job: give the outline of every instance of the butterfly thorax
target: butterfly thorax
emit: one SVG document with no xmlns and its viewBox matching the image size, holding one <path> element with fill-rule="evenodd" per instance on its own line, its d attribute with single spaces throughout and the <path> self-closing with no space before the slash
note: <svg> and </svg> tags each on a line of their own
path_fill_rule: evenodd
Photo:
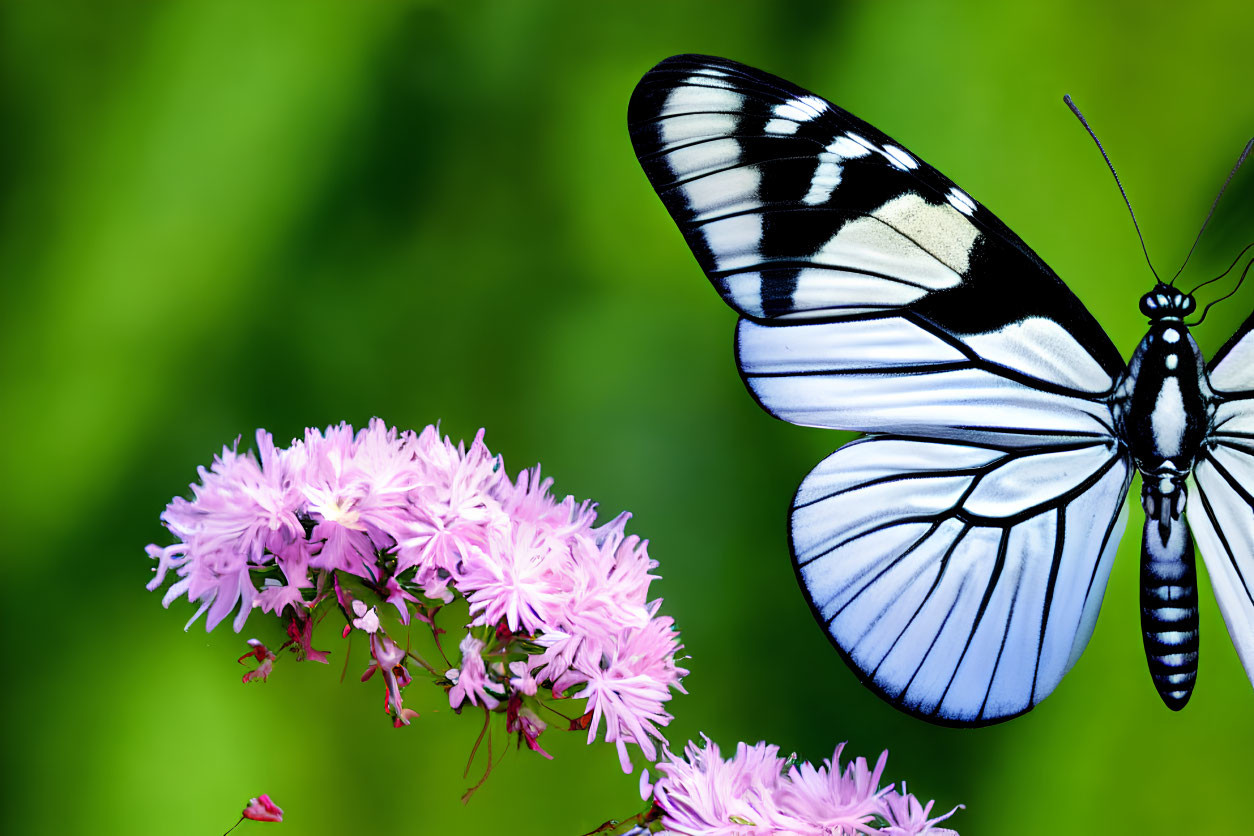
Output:
<svg viewBox="0 0 1254 836">
<path fill-rule="evenodd" d="M 1115 414 L 1134 460 L 1145 480 L 1147 491 L 1152 487 L 1159 494 L 1175 494 L 1192 468 L 1207 428 L 1208 397 L 1204 362 L 1200 351 L 1182 318 L 1195 309 L 1193 297 L 1161 283 L 1141 299 L 1141 309 L 1150 319 L 1149 330 L 1132 355 L 1125 378 L 1117 388 Z"/>
</svg>

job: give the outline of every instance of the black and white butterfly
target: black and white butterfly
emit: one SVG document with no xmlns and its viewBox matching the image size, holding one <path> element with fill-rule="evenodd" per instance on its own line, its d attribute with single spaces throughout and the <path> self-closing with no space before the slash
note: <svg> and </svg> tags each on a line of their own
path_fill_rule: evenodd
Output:
<svg viewBox="0 0 1254 836">
<path fill-rule="evenodd" d="M 790 537 L 798 578 L 817 619 L 862 680 L 892 704 L 931 721 L 956 725 L 991 724 L 1027 711 L 1052 692 L 1089 642 L 1127 515 L 1125 500 L 1135 469 L 1143 474 L 1142 627 L 1152 679 L 1167 706 L 1178 710 L 1189 700 L 1198 667 L 1198 619 L 1193 537 L 1201 548 L 1223 616 L 1246 671 L 1254 674 L 1254 317 L 1206 364 L 1183 319 L 1195 309 L 1194 297 L 1161 282 L 1140 300 L 1150 328 L 1126 366 L 1109 337 L 1051 269 L 986 208 L 888 136 L 836 106 L 784 80 L 728 60 L 686 54 L 665 60 L 646 74 L 631 97 L 628 118 L 634 148 L 645 172 L 721 297 L 740 314 L 735 351 L 744 382 L 765 411 L 792 423 L 868 433 L 823 460 L 802 482 L 792 503 Z"/>
</svg>

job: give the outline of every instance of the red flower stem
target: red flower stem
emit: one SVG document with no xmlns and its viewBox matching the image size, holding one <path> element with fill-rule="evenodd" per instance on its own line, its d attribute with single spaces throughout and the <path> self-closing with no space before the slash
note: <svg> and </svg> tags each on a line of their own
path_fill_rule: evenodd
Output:
<svg viewBox="0 0 1254 836">
<path fill-rule="evenodd" d="M 454 667 L 442 647 L 439 638 L 439 633 L 443 631 L 437 630 L 435 620 L 441 607 L 435 607 L 431 612 L 428 622 L 431 630 L 433 639 L 436 647 L 446 664 L 446 669 Z"/>
<path fill-rule="evenodd" d="M 491 714 L 486 705 L 482 706 L 485 716 L 484 724 L 473 746 L 465 769 L 463 774 L 463 778 L 468 777 L 474 759 L 481 743 L 489 731 L 489 725 L 491 721 Z M 489 765 L 491 756 L 490 751 L 491 743 L 489 734 Z"/>
<path fill-rule="evenodd" d="M 606 835 L 632 832 L 634 827 L 639 826 L 648 829 L 650 825 L 660 820 L 662 811 L 654 805 L 645 811 L 623 820 L 610 820 L 583 836 L 597 836 L 602 833 Z"/>
<path fill-rule="evenodd" d="M 340 676 L 340 682 L 342 685 L 345 679 L 351 655 L 352 643 L 351 638 L 347 643 L 344 658 L 344 662 Z"/>
<path fill-rule="evenodd" d="M 406 649 L 406 656 L 416 662 L 435 678 L 443 678 L 444 674 L 433 667 L 420 656 L 412 650 Z"/>
<path fill-rule="evenodd" d="M 574 721 L 569 717 L 557 710 L 547 703 L 537 697 L 536 699 L 536 703 L 566 721 L 568 724 Z"/>
<path fill-rule="evenodd" d="M 500 759 L 494 764 L 492 758 L 492 739 L 489 732 L 488 738 L 487 767 L 483 775 L 475 785 L 467 789 L 461 799 L 463 804 L 467 804 L 470 798 L 486 781 L 492 770 L 502 761 L 509 750 L 508 745 L 504 746 L 501 753 Z M 485 729 L 487 728 L 487 724 L 490 720 L 490 713 L 488 713 L 485 722 Z M 485 713 L 488 711 L 485 706 Z"/>
</svg>

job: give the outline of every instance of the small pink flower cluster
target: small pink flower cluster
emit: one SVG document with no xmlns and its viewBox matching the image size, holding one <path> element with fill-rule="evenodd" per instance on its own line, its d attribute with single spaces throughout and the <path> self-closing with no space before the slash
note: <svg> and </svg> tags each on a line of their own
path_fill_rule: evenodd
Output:
<svg viewBox="0 0 1254 836">
<path fill-rule="evenodd" d="M 193 499 L 175 498 L 160 517 L 178 542 L 146 549 L 158 563 L 149 590 L 160 586 L 171 569 L 178 577 L 162 598 L 165 606 L 184 595 L 199 606 L 188 627 L 204 612 L 209 631 L 238 608 L 232 626 L 239 631 L 254 608 L 285 617 L 290 646 L 302 657 L 325 661 L 325 653 L 311 648 L 313 613 L 324 601 L 338 606 L 345 619 L 345 635 L 354 630 L 368 634 L 373 661 L 365 676 L 381 672 L 388 690 L 387 706 L 399 726 L 414 715 L 401 707 L 400 690 L 410 682 L 409 662 L 422 666 L 447 689 L 453 709 L 468 704 L 507 714 L 507 727 L 532 749 L 545 725 L 539 716 L 540 696 L 586 698 L 588 711 L 572 725 L 587 730 L 589 743 L 600 734 L 617 745 L 624 770 L 631 771 L 625 744 L 635 744 L 653 761 L 671 715 L 664 710 L 673 689 L 682 692 L 678 633 L 648 595 L 654 567 L 643 540 L 625 533 L 626 513 L 598 526 L 593 503 L 554 499 L 537 466 L 512 481 L 478 434 L 468 449 L 440 437 L 436 428 L 401 433 L 375 418 L 360 432 L 345 424 L 307 432 L 287 448 L 277 449 L 269 433 L 257 431 L 257 455 L 226 447 L 192 487 Z M 388 637 L 377 607 L 391 603 L 405 626 L 414 615 L 432 626 L 436 611 L 459 596 L 468 602 L 469 618 L 458 667 L 440 671 Z M 256 640 L 250 655 L 263 667 L 244 679 L 265 679 L 276 656 Z"/>
<path fill-rule="evenodd" d="M 251 820 L 266 822 L 282 822 L 283 811 L 270 798 L 267 793 L 250 799 L 241 816 Z"/>
<path fill-rule="evenodd" d="M 888 752 L 882 754 L 872 769 L 861 756 L 841 768 L 840 757 L 845 744 L 838 745 L 831 759 L 818 768 L 807 762 L 796 765 L 793 758 L 780 758 L 776 746 L 762 743 L 752 746 L 740 743 L 734 756 L 724 761 L 716 744 L 706 739 L 703 749 L 690 742 L 681 758 L 666 750 L 666 759 L 657 765 L 663 776 L 650 786 L 647 771 L 641 777 L 641 797 L 654 799 L 654 816 L 659 814 L 666 833 L 694 836 L 783 833 L 805 836 L 831 836 L 835 834 L 882 834 L 889 836 L 957 836 L 956 832 L 935 826 L 960 809 L 929 819 L 934 802 L 923 805 L 903 787 L 899 794 L 892 785 L 879 787 Z"/>
</svg>

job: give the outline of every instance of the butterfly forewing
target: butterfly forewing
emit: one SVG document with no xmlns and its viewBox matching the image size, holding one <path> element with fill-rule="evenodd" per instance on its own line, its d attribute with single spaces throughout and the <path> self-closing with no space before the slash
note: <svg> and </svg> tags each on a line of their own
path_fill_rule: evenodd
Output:
<svg viewBox="0 0 1254 836">
<path fill-rule="evenodd" d="M 1050 693 L 1088 641 L 1122 525 L 1119 517 L 1131 464 L 1113 421 L 1109 398 L 1125 367 L 1111 341 L 1060 279 L 987 209 L 901 145 L 845 111 L 784 80 L 727 60 L 688 55 L 667 59 L 645 75 L 633 94 L 628 115 L 632 141 L 645 172 L 721 297 L 743 317 L 737 333 L 737 357 L 746 384 L 765 410 L 794 423 L 901 436 L 868 439 L 840 449 L 805 478 L 795 501 L 791 531 L 798 574 L 811 605 L 842 654 L 883 697 L 923 717 L 960 724 L 988 723 L 1022 712 Z"/>
<path fill-rule="evenodd" d="M 1068 365 L 1099 370 L 1084 381 L 1086 392 L 1110 387 L 1124 366 L 1113 344 L 1065 285 L 1015 234 L 969 195 L 891 138 L 827 101 L 781 79 L 724 59 L 689 55 L 667 59 L 645 75 L 632 96 L 628 117 L 632 140 L 643 168 L 712 282 L 729 305 L 752 319 L 857 317 L 888 311 L 909 312 L 961 339 L 976 335 L 1007 345 L 980 352 L 1009 366 L 1027 355 L 1050 355 Z"/>
</svg>

